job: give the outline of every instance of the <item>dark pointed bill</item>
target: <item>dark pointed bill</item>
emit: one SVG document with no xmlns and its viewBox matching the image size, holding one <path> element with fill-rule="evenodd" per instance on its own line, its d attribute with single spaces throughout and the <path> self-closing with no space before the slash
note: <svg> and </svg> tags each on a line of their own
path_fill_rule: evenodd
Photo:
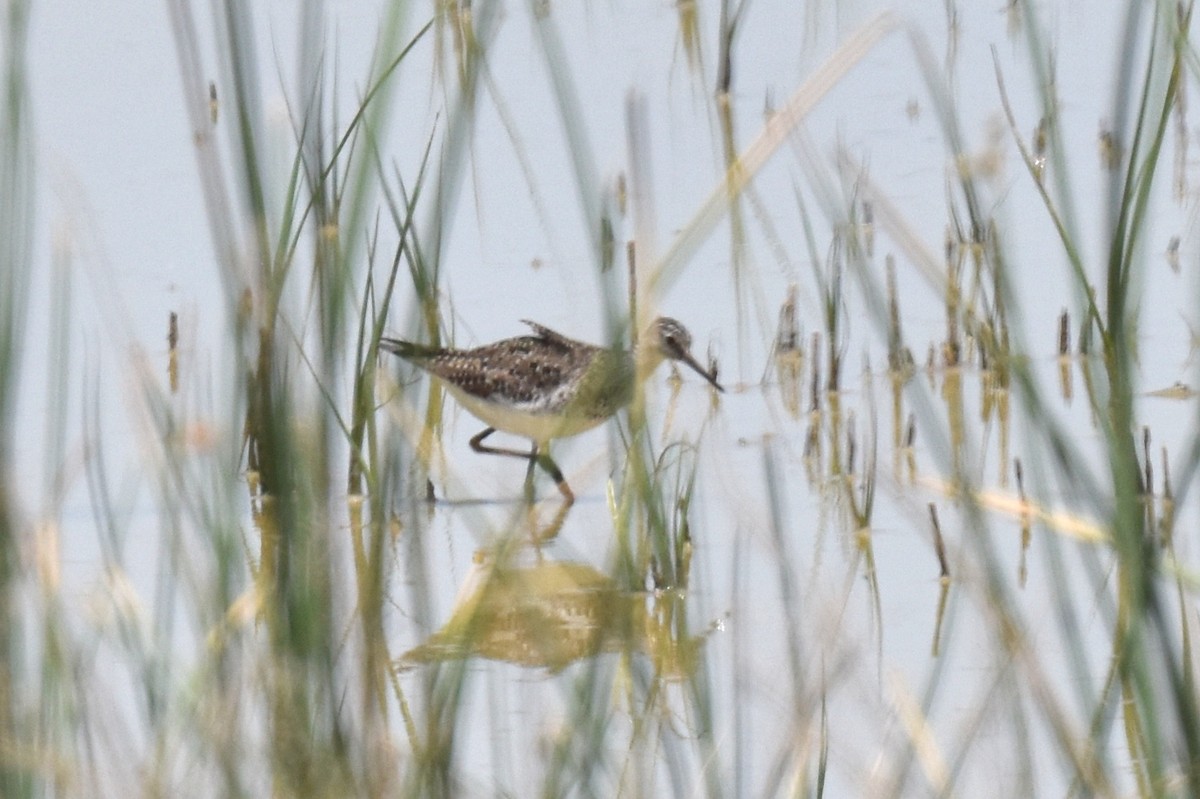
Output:
<svg viewBox="0 0 1200 799">
<path fill-rule="evenodd" d="M 725 390 L 717 381 L 715 376 L 701 366 L 689 352 L 681 352 L 679 360 L 681 360 L 701 376 L 718 391 L 723 393 Z"/>
</svg>

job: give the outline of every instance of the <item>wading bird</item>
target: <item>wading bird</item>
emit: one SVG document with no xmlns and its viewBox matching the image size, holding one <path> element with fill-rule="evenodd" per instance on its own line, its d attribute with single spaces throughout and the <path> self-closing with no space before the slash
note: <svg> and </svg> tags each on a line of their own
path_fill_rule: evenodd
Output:
<svg viewBox="0 0 1200 799">
<path fill-rule="evenodd" d="M 530 460 L 530 474 L 535 463 L 541 465 L 556 482 L 567 503 L 574 502 L 574 495 L 548 451 L 551 439 L 573 436 L 599 425 L 631 401 L 640 358 L 644 360 L 646 375 L 667 359 L 684 363 L 719 391 L 724 391 L 713 374 L 702 368 L 690 353 L 691 335 L 676 319 L 658 317 L 634 351 L 601 347 L 572 339 L 539 324 L 524 320 L 536 334 L 511 338 L 471 349 L 444 349 L 391 338 L 381 338 L 380 349 L 397 355 L 442 380 L 459 403 L 488 426 L 469 441 L 476 452 L 517 457 Z M 533 441 L 530 452 L 486 446 L 483 441 L 498 429 Z"/>
</svg>

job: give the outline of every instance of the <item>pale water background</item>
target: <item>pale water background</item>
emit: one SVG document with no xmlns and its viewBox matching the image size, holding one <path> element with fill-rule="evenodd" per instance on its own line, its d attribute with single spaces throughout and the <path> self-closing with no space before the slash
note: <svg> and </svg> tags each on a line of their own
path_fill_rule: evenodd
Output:
<svg viewBox="0 0 1200 799">
<path fill-rule="evenodd" d="M 641 298 L 690 327 L 698 355 L 716 354 L 728 392 L 715 407 L 693 374 L 672 404 L 662 370 L 651 384 L 651 414 L 662 441 L 691 440 L 701 449 L 688 620 L 702 647 L 719 723 L 713 735 L 735 794 L 760 795 L 782 740 L 794 736 L 779 577 L 781 562 L 793 579 L 805 687 L 828 695 L 830 796 L 864 795 L 896 767 L 888 755 L 907 735 L 896 708 L 938 679 L 939 701 L 929 719 L 934 740 L 963 758 L 956 788 L 964 796 L 1013 796 L 1015 752 L 1035 752 L 1039 794 L 1061 795 L 1064 772 L 1038 726 L 1018 741 L 994 692 L 1015 676 L 1002 666 L 950 500 L 895 468 L 884 333 L 866 320 L 848 274 L 849 324 L 843 381 L 860 436 L 878 423 L 879 488 L 872 524 L 881 603 L 876 614 L 846 515 L 831 491 L 804 477 L 805 415 L 793 419 L 781 405 L 769 356 L 779 306 L 796 282 L 804 332 L 820 329 L 820 308 L 796 196 L 804 196 L 824 258 L 831 237 L 808 157 L 834 177 L 839 148 L 850 154 L 941 262 L 953 165 L 908 33 L 921 38 L 951 83 L 968 151 L 999 163 L 985 198 L 1001 227 L 1021 304 L 1011 310 L 1046 387 L 1056 386 L 1055 329 L 1062 308 L 1077 309 L 1058 242 L 1003 121 L 992 58 L 1004 75 L 1022 137 L 1030 138 L 1039 116 L 1023 41 L 1000 3 L 961 3 L 952 38 L 943 4 L 917 2 L 894 8 L 901 24 L 848 70 L 762 170 L 742 211 L 746 233 L 740 307 L 735 298 L 730 230 L 726 216 L 663 297 Z M 30 69 L 37 166 L 36 288 L 25 358 L 19 441 L 29 515 L 46 504 L 45 407 L 57 398 L 68 407 L 62 547 L 63 582 L 84 627 L 108 586 L 81 462 L 103 457 L 128 522 L 123 566 L 152 614 L 159 526 L 139 385 L 148 375 L 165 382 L 167 314 L 179 312 L 184 390 L 218 438 L 236 439 L 240 420 L 228 414 L 228 326 L 195 163 L 166 3 L 43 3 L 35 9 Z M 486 79 L 440 256 L 457 345 L 472 345 L 520 333 L 526 317 L 587 341 L 607 335 L 571 157 L 528 5 L 502 5 L 487 56 Z M 640 97 L 647 119 L 657 252 L 663 252 L 725 171 L 714 101 L 717 5 L 700 4 L 702 64 L 690 68 L 672 3 L 557 3 L 546 6 L 561 40 L 602 190 L 629 171 L 628 101 Z M 1085 257 L 1103 253 L 1105 179 L 1097 142 L 1112 100 L 1121 13 L 1102 4 L 1063 2 L 1045 6 Z M 472 794 L 489 794 L 497 784 L 523 796 L 537 784 L 542 747 L 563 719 L 567 673 L 473 660 L 461 761 Z M 739 151 L 798 86 L 883 4 L 749 3 L 735 42 L 732 108 Z M 1176 176 L 1163 171 L 1146 228 L 1140 367 L 1147 388 L 1197 381 L 1188 325 L 1200 328 L 1195 278 L 1194 165 L 1187 160 L 1183 203 L 1171 197 Z M 614 542 L 604 483 L 620 452 L 612 426 L 557 446 L 556 455 L 580 497 L 546 556 L 607 570 Z M 477 549 L 509 524 L 517 506 L 506 502 L 436 506 L 423 545 L 433 581 L 432 618 L 445 620 Z M 291 1 L 255 4 L 266 125 L 279 144 L 267 157 L 286 182 L 293 142 L 285 93 L 295 93 L 299 12 Z M 444 89 L 434 78 L 433 38 L 427 36 L 401 68 L 385 153 L 400 173 L 413 177 L 429 137 L 446 124 Z M 453 408 L 433 478 L 439 494 L 458 500 L 518 498 L 522 465 L 473 455 L 465 442 L 481 425 Z M 376 2 L 329 4 L 327 52 L 337 59 L 343 122 L 354 113 L 383 11 Z M 881 229 L 874 243 L 880 283 L 885 254 L 896 254 L 904 332 L 919 361 L 944 332 L 943 299 Z M 1019 601 L 1051 682 L 1072 679 L 1050 608 L 1055 587 L 1035 540 Z M 1010 459 L 1031 450 L 1018 406 L 1006 461 L 994 424 L 980 424 L 978 376 L 972 370 L 964 380 L 978 482 L 1011 491 Z M 926 507 L 938 502 L 956 576 L 940 659 L 931 656 L 939 585 Z M 1147 398 L 1138 409 L 1171 457 L 1195 432 L 1196 402 Z M 54 263 L 65 263 L 73 284 L 69 352 L 48 352 L 45 309 Z M 407 614 L 403 543 L 397 549 L 390 645 L 400 654 L 429 635 Z M 772 540 L 764 464 L 769 457 L 785 492 L 783 551 Z M 916 455 L 921 475 L 946 476 L 948 467 L 919 413 Z M 136 704 L 103 644 L 96 679 L 110 683 L 114 717 Z M 1052 407 L 1077 443 L 1099 442 L 1084 402 Z M 1001 517 L 991 530 L 1011 580 L 1019 566 L 1019 524 Z M 1082 611 L 1097 676 L 1109 657 L 1107 621 Z M 73 378 L 68 397 L 47 398 L 44 364 L 67 358 Z M 685 696 L 664 702 L 681 737 L 695 729 Z M 390 331 L 413 333 L 412 306 L 400 295 Z M 1182 237 L 1178 275 L 1163 256 L 1173 235 Z M 1050 500 L 1057 484 L 1031 475 L 1026 483 Z M 412 33 L 432 11 L 418 4 L 407 12 Z M 215 61 L 209 65 L 221 99 L 232 96 Z M 103 429 L 84 432 L 83 417 L 95 406 Z M 1181 529 L 1195 529 L 1194 503 L 1182 509 Z M 617 241 L 633 237 L 632 216 Z"/>
</svg>

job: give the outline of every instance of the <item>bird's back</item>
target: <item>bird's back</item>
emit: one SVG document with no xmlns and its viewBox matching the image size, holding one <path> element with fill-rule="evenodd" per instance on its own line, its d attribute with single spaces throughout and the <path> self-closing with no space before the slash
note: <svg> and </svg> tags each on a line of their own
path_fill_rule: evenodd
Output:
<svg viewBox="0 0 1200 799">
<path fill-rule="evenodd" d="M 603 349 L 571 339 L 539 325 L 532 325 L 538 335 L 516 337 L 471 349 L 440 349 L 395 339 L 381 339 L 380 347 L 401 357 L 441 379 L 456 391 L 491 403 L 513 406 L 531 413 L 562 413 L 571 403 L 572 398 L 585 381 L 589 366 Z"/>
</svg>

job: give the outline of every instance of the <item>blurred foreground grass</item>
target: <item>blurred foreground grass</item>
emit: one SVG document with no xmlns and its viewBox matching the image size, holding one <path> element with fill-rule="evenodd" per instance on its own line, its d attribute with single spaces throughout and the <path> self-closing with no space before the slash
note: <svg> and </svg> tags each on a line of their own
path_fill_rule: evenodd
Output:
<svg viewBox="0 0 1200 799">
<path fill-rule="evenodd" d="M 1056 233 L 1075 296 L 1057 386 L 1040 376 L 1011 265 L 1024 260 L 997 209 L 1004 189 L 964 144 L 955 84 L 920 32 L 888 14 L 856 27 L 745 143 L 733 113 L 746 5 L 675 7 L 689 78 L 707 99 L 705 31 L 716 31 L 716 97 L 708 101 L 725 174 L 660 256 L 654 248 L 648 110 L 635 94 L 628 103 L 629 177 L 602 181 L 586 132 L 587 89 L 571 76 L 571 46 L 553 8 L 441 3 L 432 10 L 383 7 L 368 75 L 341 76 L 324 5 L 301 4 L 299 62 L 293 73 L 264 58 L 250 6 L 213 7 L 215 41 L 204 40 L 191 3 L 176 1 L 170 16 L 229 330 L 219 398 L 187 393 L 208 377 L 184 374 L 182 394 L 147 375 L 140 385 L 156 448 L 146 456 L 157 498 L 154 595 L 145 597 L 128 579 L 128 520 L 102 455 L 90 454 L 87 469 L 108 605 L 98 630 L 78 623 L 56 580 L 58 505 L 32 530 L 0 484 L 0 781 L 3 795 L 338 796 L 541 795 L 832 795 L 845 785 L 865 795 L 954 794 L 978 764 L 984 717 L 999 716 L 1007 745 L 997 795 L 1034 794 L 1043 779 L 1073 795 L 1200 795 L 1200 745 L 1192 647 L 1196 577 L 1176 532 L 1200 459 L 1195 431 L 1165 431 L 1176 457 L 1155 475 L 1148 421 L 1138 415 L 1138 289 L 1147 279 L 1144 227 L 1187 76 L 1200 64 L 1188 38 L 1192 6 L 1129 2 L 1109 124 L 1102 269 L 1085 262 L 1050 48 L 1035 8 L 1010 4 L 1041 114 L 1030 137 L 1007 103 L 1016 88 L 997 66 L 1012 141 Z M 678 383 L 668 397 L 665 424 L 638 399 L 621 425 L 604 498 L 616 552 L 605 570 L 530 546 L 547 508 L 519 503 L 498 531 L 479 505 L 453 509 L 485 546 L 448 618 L 434 618 L 446 579 L 434 573 L 432 517 L 450 506 L 427 502 L 443 458 L 441 390 L 377 371 L 376 344 L 386 328 L 445 343 L 471 309 L 446 309 L 444 250 L 470 162 L 480 104 L 500 96 L 487 60 L 506 13 L 527 15 L 561 127 L 589 249 L 580 254 L 614 343 L 692 268 L 694 255 L 719 226 L 728 223 L 731 302 L 741 356 L 774 341 L 766 379 L 738 390 L 783 407 L 751 448 L 761 455 L 762 544 L 774 556 L 776 605 L 704 618 L 694 599 L 711 573 L 693 567 L 706 470 L 702 439 L 721 430 L 723 405 L 711 400 L 696 443 L 673 431 Z M 804 637 L 809 599 L 793 496 L 810 491 L 844 536 L 854 579 L 864 578 L 877 661 L 890 623 L 875 542 L 881 480 L 926 493 L 942 581 L 929 676 L 923 686 L 871 684 L 892 730 L 878 752 L 843 751 L 831 688 L 850 667 Z M 934 256 L 923 231 L 846 151 L 816 151 L 803 130 L 806 114 L 877 46 L 902 38 L 940 123 L 951 173 L 944 253 Z M 0 419 L 13 419 L 33 264 L 30 103 L 25 71 L 29 5 L 13 1 L 3 22 L 5 111 L 0 138 Z M 940 726 L 954 622 L 952 594 L 969 596 L 995 659 L 995 676 L 956 739 Z M 788 213 L 802 240 L 783 243 L 813 267 L 770 325 L 765 282 L 752 265 L 753 230 L 774 231 Z M 512 672 L 475 669 L 479 659 L 516 664 L 559 698 L 555 718 L 523 716 L 479 691 Z M 399 157 L 386 150 L 403 82 L 432 76 L 435 125 Z M 921 274 L 945 312 L 923 364 L 905 327 L 900 275 Z M 264 89 L 284 71 L 293 141 L 282 182 L 263 120 Z M 1101 446 L 1097 459 L 1062 426 L 1052 408 L 1078 376 Z M 1031 611 L 1018 600 L 1032 532 L 1056 587 L 1050 607 Z M 774 154 L 791 149 L 805 178 L 792 197 L 759 197 L 754 181 Z M 887 342 L 886 369 L 848 391 L 847 346 L 873 333 Z M 766 668 L 777 682 L 780 739 L 758 737 L 753 676 Z M 99 380 L 71 390 L 66 364 L 51 368 L 50 396 L 99 403 Z M 994 535 L 1010 516 L 1023 532 L 1020 573 L 1009 571 Z M 50 340 L 69 339 L 69 282 L 59 276 Z M 63 459 L 64 399 L 48 408 L 48 459 Z M 796 316 L 797 293 L 817 298 L 821 316 L 808 336 Z M 1056 647 L 1039 648 L 1028 632 L 1040 613 L 1052 618 Z M 779 640 L 758 640 L 751 614 L 781 619 Z M 741 537 L 730 545 L 735 592 L 748 546 Z M 12 425 L 3 426 L 0 463 L 13 472 Z M 536 727 L 528 750 L 505 741 L 518 725 Z M 211 440 L 198 433 L 210 421 L 243 434 Z M 1107 650 L 1096 654 L 1084 625 L 1101 625 Z M 1001 486 L 982 485 L 983 464 L 1000 467 Z M 401 641 L 398 619 L 430 635 Z M 1013 406 L 1025 433 L 1012 457 Z M 731 648 L 710 645 L 730 622 Z M 782 663 L 757 662 L 767 648 L 783 652 Z M 994 428 L 998 454 L 979 451 Z M 352 90 L 355 114 L 338 116 Z M 90 412 L 91 441 L 105 443 Z"/>
</svg>

